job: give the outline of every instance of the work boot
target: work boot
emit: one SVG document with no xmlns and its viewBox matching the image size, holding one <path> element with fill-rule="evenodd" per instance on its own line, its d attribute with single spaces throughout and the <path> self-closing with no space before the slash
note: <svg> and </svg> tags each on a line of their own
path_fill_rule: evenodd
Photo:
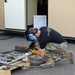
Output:
<svg viewBox="0 0 75 75">
<path fill-rule="evenodd" d="M 68 58 L 70 62 L 70 64 L 74 64 L 73 55 L 71 51 L 68 51 L 62 54 L 62 58 Z"/>
<path fill-rule="evenodd" d="M 40 65 L 41 68 L 45 68 L 54 67 L 55 65 L 54 60 L 51 58 L 46 58 L 46 63 Z"/>
</svg>

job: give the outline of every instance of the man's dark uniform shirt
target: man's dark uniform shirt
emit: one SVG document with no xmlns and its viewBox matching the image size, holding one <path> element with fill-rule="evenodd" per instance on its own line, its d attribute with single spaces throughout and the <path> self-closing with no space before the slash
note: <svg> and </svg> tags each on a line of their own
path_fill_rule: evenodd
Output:
<svg viewBox="0 0 75 75">
<path fill-rule="evenodd" d="M 50 42 L 58 44 L 63 43 L 61 42 L 66 42 L 66 41 L 62 35 L 53 29 L 51 27 L 50 29 L 47 27 L 42 27 L 40 28 L 41 34 L 39 38 L 38 37 L 38 41 L 40 45 L 41 50 L 42 49 L 46 47 L 44 46 L 48 45 L 46 44 Z M 50 32 L 48 32 L 48 28 L 50 31 Z M 49 33 L 49 35 L 47 34 Z"/>
</svg>

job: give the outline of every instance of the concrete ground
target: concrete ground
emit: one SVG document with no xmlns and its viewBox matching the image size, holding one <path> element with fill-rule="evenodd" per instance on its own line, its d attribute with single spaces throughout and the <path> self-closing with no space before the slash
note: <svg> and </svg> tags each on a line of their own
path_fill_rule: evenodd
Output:
<svg viewBox="0 0 75 75">
<path fill-rule="evenodd" d="M 12 75 L 75 75 L 75 64 L 70 64 L 68 60 L 67 59 L 63 59 L 65 60 L 62 60 L 57 63 L 56 62 L 56 66 L 52 68 L 43 69 L 39 68 L 30 68 L 26 70 L 17 69 L 12 71 Z M 24 37 L 18 36 L 14 36 L 13 38 L 5 40 L 0 40 L 0 52 L 6 52 L 4 51 L 14 50 L 14 49 L 16 45 L 20 45 L 28 47 L 28 46 L 30 43 L 31 42 L 27 42 Z M 75 43 L 74 42 L 70 42 L 69 41 L 67 50 L 71 50 L 73 52 L 74 58 L 74 62 L 75 60 Z"/>
</svg>

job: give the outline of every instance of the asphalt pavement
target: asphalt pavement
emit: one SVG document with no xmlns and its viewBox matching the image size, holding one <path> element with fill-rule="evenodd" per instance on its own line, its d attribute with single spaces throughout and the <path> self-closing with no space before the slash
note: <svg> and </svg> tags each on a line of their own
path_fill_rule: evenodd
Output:
<svg viewBox="0 0 75 75">
<path fill-rule="evenodd" d="M 22 70 L 19 68 L 12 71 L 12 75 L 75 75 L 75 64 L 70 64 L 68 59 L 64 59 L 56 63 L 56 66 L 52 68 L 48 68 L 44 69 L 36 67 L 34 68 L 30 68 L 26 70 Z M 14 36 L 13 38 L 4 40 L 0 40 L 0 52 L 6 52 L 4 51 L 14 50 L 15 46 L 17 45 L 24 46 L 28 47 L 30 43 L 31 42 L 27 42 L 24 37 L 19 37 L 21 36 L 17 37 L 19 36 Z M 73 52 L 74 60 L 75 62 L 75 45 L 74 40 L 73 42 L 69 42 L 68 45 L 68 46 L 67 50 L 71 50 Z"/>
</svg>

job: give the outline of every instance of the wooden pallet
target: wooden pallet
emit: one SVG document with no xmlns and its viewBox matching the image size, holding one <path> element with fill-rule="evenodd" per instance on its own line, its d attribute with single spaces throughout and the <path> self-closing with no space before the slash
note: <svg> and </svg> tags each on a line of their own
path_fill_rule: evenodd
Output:
<svg viewBox="0 0 75 75">
<path fill-rule="evenodd" d="M 22 70 L 25 70 L 29 68 L 30 66 L 30 62 L 29 62 L 27 57 L 26 57 L 21 60 L 13 63 L 8 66 L 3 65 L 1 66 L 0 67 L 0 75 L 11 75 L 11 71 L 20 67 L 21 67 Z M 6 68 L 8 67 L 10 68 L 5 70 L 5 68 Z"/>
</svg>

